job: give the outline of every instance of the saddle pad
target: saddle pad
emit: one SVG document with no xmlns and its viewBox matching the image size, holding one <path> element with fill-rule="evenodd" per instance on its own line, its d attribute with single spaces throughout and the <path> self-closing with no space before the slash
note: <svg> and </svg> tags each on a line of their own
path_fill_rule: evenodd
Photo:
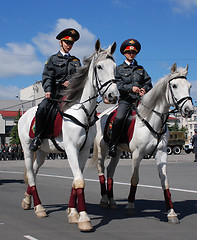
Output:
<svg viewBox="0 0 197 240">
<path fill-rule="evenodd" d="M 129 143 L 131 141 L 133 134 L 135 124 L 136 116 L 135 118 L 136 113 L 133 109 L 132 112 L 129 116 L 125 124 L 124 129 L 119 140 L 120 143 Z M 109 116 L 106 122 L 104 132 L 104 141 L 108 143 L 109 143 L 110 139 L 111 139 L 112 129 L 113 122 L 115 121 L 117 113 L 117 109 L 115 109 Z"/>
<path fill-rule="evenodd" d="M 61 131 L 62 127 L 62 117 L 60 113 L 58 112 L 54 122 L 53 133 L 45 137 L 47 138 L 54 137 L 58 137 Z M 35 117 L 34 117 L 31 123 L 30 129 L 29 132 L 29 136 L 30 138 L 34 138 L 35 134 Z"/>
</svg>

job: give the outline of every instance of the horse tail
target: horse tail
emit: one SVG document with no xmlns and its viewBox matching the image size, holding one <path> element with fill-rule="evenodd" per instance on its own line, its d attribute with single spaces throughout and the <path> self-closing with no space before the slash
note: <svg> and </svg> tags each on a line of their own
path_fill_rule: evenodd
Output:
<svg viewBox="0 0 197 240">
<path fill-rule="evenodd" d="M 23 178 L 25 183 L 28 184 L 27 171 L 26 167 L 23 168 L 25 168 L 24 171 L 24 178 Z"/>
<path fill-rule="evenodd" d="M 97 164 L 98 158 L 98 147 L 96 141 L 94 141 L 93 154 L 91 159 L 90 162 L 89 166 L 92 167 L 94 167 L 95 168 Z"/>
</svg>

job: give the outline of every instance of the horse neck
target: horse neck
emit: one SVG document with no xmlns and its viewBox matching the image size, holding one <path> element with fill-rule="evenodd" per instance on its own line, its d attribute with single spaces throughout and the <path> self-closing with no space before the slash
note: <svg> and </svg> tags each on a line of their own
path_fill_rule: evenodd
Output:
<svg viewBox="0 0 197 240">
<path fill-rule="evenodd" d="M 168 117 L 168 113 L 170 106 L 166 99 L 166 95 L 164 95 L 161 92 L 161 96 L 159 93 L 159 98 L 155 99 L 154 104 L 151 108 L 151 106 L 147 107 L 146 104 L 142 105 L 142 109 L 140 109 L 140 111 L 142 114 L 142 115 L 150 125 L 157 131 L 160 129 L 163 123 L 166 119 Z M 143 112 L 146 112 L 146 114 L 147 115 L 143 116 Z M 162 95 L 164 96 L 162 97 L 161 97 Z M 160 116 L 163 115 L 163 117 Z M 165 117 L 164 118 L 164 119 L 161 118 Z M 152 95 L 151 92 L 150 94 Z M 158 113 L 155 113 L 156 112 Z"/>
<path fill-rule="evenodd" d="M 150 112 L 145 118 L 153 128 L 157 131 L 159 130 L 163 122 L 168 117 L 168 113 L 170 106 L 166 99 L 166 98 L 165 94 L 163 97 L 158 100 L 155 101 L 155 105 L 152 107 L 152 111 L 150 111 Z M 164 117 L 164 119 L 163 119 L 158 115 L 161 115 L 165 116 Z M 160 114 L 156 114 L 154 111 L 158 112 Z M 161 92 L 161 94 L 160 97 L 162 94 Z"/>
<path fill-rule="evenodd" d="M 89 70 L 89 74 L 88 74 L 87 78 L 82 94 L 81 93 L 80 103 L 84 103 L 83 104 L 88 112 L 90 114 L 91 114 L 95 107 L 97 102 L 97 91 L 94 87 L 92 83 L 93 83 L 93 77 L 94 75 L 92 70 Z"/>
</svg>

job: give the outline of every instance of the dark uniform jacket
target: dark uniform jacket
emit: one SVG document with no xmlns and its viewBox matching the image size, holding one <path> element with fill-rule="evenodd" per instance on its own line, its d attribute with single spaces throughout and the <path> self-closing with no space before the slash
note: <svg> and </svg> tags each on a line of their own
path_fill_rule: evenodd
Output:
<svg viewBox="0 0 197 240">
<path fill-rule="evenodd" d="M 193 134 L 192 142 L 192 146 L 195 148 L 197 148 L 197 134 L 195 134 L 194 136 Z"/>
<path fill-rule="evenodd" d="M 123 100 L 127 102 L 132 102 L 136 101 L 139 96 L 140 95 L 136 94 L 132 91 L 132 86 L 136 86 L 140 88 L 144 88 L 147 93 L 152 87 L 151 79 L 149 75 L 147 73 L 142 66 L 138 65 L 136 60 L 134 60 L 132 65 L 129 65 L 125 62 L 117 67 L 116 74 L 117 86 L 120 93 L 120 100 Z"/>
<path fill-rule="evenodd" d="M 53 97 L 55 97 L 59 91 L 63 88 L 62 83 L 66 81 L 70 81 L 71 79 L 71 75 L 76 72 L 76 67 L 77 67 L 81 66 L 80 61 L 79 59 L 74 56 L 68 55 L 63 56 L 61 52 L 59 50 L 59 52 L 51 56 L 46 63 L 43 71 L 42 78 L 42 85 L 45 93 L 47 92 L 51 92 Z"/>
</svg>

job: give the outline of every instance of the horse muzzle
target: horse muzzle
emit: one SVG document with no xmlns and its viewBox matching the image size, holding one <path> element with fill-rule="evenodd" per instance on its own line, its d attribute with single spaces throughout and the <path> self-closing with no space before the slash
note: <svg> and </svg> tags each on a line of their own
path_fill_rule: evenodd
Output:
<svg viewBox="0 0 197 240">
<path fill-rule="evenodd" d="M 188 106 L 186 106 L 182 108 L 181 111 L 181 115 L 184 117 L 190 118 L 194 112 L 194 108 L 192 105 L 192 108 Z"/>
</svg>

